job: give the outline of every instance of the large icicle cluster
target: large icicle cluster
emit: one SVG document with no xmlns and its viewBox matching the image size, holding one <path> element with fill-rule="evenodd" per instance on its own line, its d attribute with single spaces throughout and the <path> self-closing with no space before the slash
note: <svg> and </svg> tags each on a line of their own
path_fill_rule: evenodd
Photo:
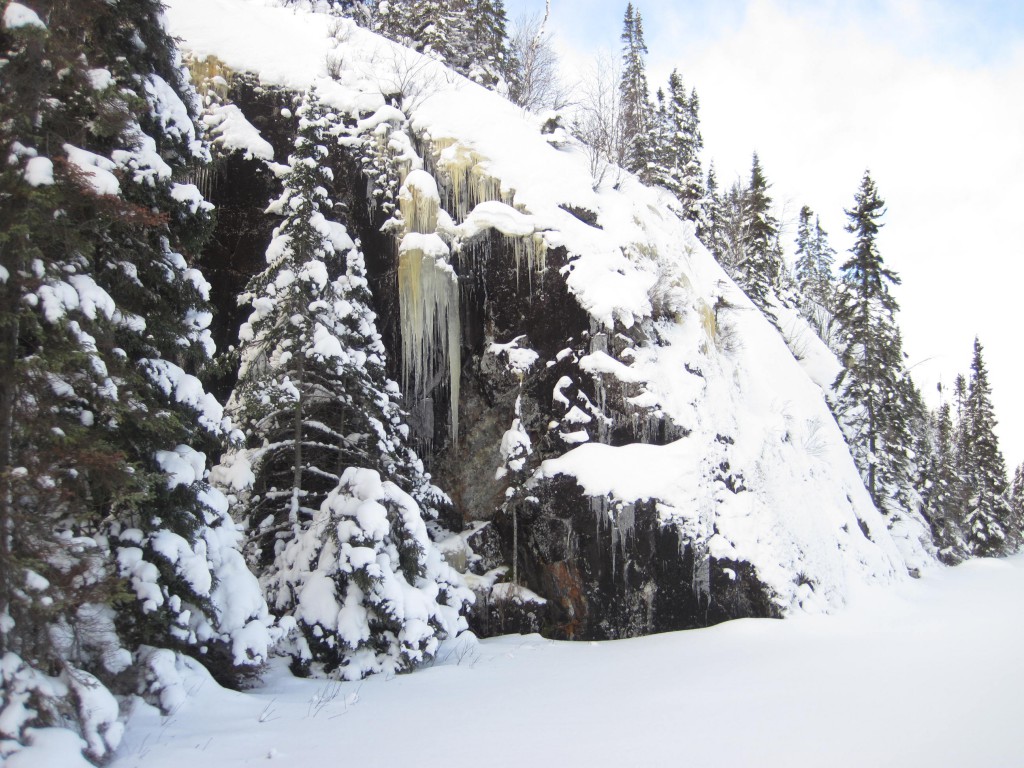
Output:
<svg viewBox="0 0 1024 768">
<path fill-rule="evenodd" d="M 438 377 L 447 373 L 450 399 L 450 427 L 453 446 L 458 442 L 458 414 L 461 368 L 461 333 L 458 277 L 448 262 L 449 248 L 437 233 L 440 200 L 435 179 L 424 171 L 415 169 L 407 175 L 399 196 L 400 205 L 407 232 L 400 243 L 398 277 L 402 339 L 402 365 L 404 391 L 416 404 L 429 397 Z"/>
</svg>

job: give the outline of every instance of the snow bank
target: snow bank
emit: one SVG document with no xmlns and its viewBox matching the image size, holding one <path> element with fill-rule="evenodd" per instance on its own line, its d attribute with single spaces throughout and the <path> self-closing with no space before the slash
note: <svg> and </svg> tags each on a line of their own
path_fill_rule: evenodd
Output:
<svg viewBox="0 0 1024 768">
<path fill-rule="evenodd" d="M 256 765 L 321 765 L 345 756 L 346 765 L 439 766 L 470 764 L 483 754 L 489 767 L 516 768 L 537 763 L 594 768 L 629 766 L 785 766 L 789 768 L 1008 766 L 1020 764 L 1020 692 L 1024 687 L 1024 666 L 1015 661 L 1024 642 L 1024 613 L 1006 608 L 1024 602 L 1024 557 L 1003 560 L 977 560 L 889 588 L 855 590 L 850 609 L 837 616 L 805 616 L 789 621 L 743 620 L 705 629 L 600 643 L 556 643 L 531 634 L 476 641 L 464 635 L 440 648 L 437 665 L 413 675 L 334 684 L 293 678 L 280 662 L 268 674 L 264 686 L 243 693 L 218 688 L 203 670 L 181 670 L 182 684 L 195 692 L 195 701 L 170 719 L 144 704 L 135 707 L 121 752 L 110 768 L 231 768 Z M 515 734 L 495 750 L 495 733 Z"/>
<path fill-rule="evenodd" d="M 25 27 L 32 27 L 45 30 L 46 26 L 39 17 L 37 13 L 29 8 L 17 2 L 10 2 L 4 11 L 3 24 L 6 29 L 15 29 Z"/>
<path fill-rule="evenodd" d="M 226 152 L 238 151 L 247 159 L 261 159 L 269 162 L 274 160 L 274 151 L 272 145 L 262 137 L 258 129 L 249 122 L 238 107 L 233 104 L 211 106 L 204 115 L 202 120 L 208 129 L 214 144 Z"/>
</svg>

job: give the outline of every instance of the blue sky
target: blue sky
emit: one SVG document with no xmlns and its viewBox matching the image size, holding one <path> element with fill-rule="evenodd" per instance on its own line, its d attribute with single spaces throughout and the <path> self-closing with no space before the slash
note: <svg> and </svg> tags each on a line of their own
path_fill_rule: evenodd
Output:
<svg viewBox="0 0 1024 768">
<path fill-rule="evenodd" d="M 775 4 L 787 13 L 812 19 L 822 27 L 847 27 L 856 23 L 880 38 L 897 42 L 907 50 L 928 57 L 954 59 L 965 65 L 987 64 L 1010 54 L 1024 36 L 1024 3 L 1016 0 L 817 0 L 778 0 Z M 672 50 L 717 38 L 740 25 L 751 4 L 750 0 L 688 0 L 668 7 L 662 2 L 633 4 L 643 15 L 649 47 L 655 55 L 665 55 Z M 552 0 L 553 25 L 566 43 L 584 49 L 592 45 L 617 45 L 626 3 L 621 0 Z M 543 13 L 544 0 L 506 0 L 506 10 L 511 21 L 522 14 Z"/>
<path fill-rule="evenodd" d="M 700 94 L 705 163 L 713 159 L 722 184 L 747 175 L 752 151 L 758 151 L 784 225 L 792 227 L 800 206 L 809 204 L 819 215 L 841 257 L 848 246 L 844 213 L 865 169 L 869 167 L 889 208 L 879 242 L 884 258 L 904 279 L 895 294 L 902 307 L 900 322 L 915 379 L 932 404 L 938 401 L 937 383 L 949 387 L 957 373 L 968 369 L 974 335 L 985 345 L 1004 452 L 1011 466 L 1024 461 L 1024 398 L 1017 397 L 1024 377 L 1020 338 L 1020 286 L 1024 286 L 1024 239 L 1018 234 L 1024 215 L 1024 0 L 686 0 L 682 2 L 634 3 L 644 17 L 651 89 L 661 86 L 674 66 Z M 551 32 L 571 81 L 578 80 L 600 48 L 617 54 L 625 2 L 618 0 L 552 0 Z M 505 0 L 509 17 L 543 12 L 544 0 Z"/>
</svg>

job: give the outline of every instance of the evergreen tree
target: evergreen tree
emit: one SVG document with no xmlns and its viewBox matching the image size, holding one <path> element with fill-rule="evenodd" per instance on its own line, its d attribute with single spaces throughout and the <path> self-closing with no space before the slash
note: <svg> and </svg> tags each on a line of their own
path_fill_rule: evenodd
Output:
<svg viewBox="0 0 1024 768">
<path fill-rule="evenodd" d="M 703 150 L 703 141 L 699 125 L 699 99 L 696 89 L 692 89 L 687 104 L 685 127 L 685 144 L 687 148 L 683 170 L 683 194 L 681 199 L 688 216 L 695 224 L 698 237 L 705 237 L 710 224 L 706 208 L 706 191 L 700 155 Z"/>
<path fill-rule="evenodd" d="M 872 499 L 884 514 L 899 511 L 901 491 L 908 476 L 908 451 L 912 440 L 906 425 L 907 392 L 901 340 L 895 319 L 897 304 L 888 287 L 899 283 L 898 276 L 885 266 L 875 243 L 885 206 L 869 174 L 865 173 L 853 207 L 845 212 L 850 220 L 847 229 L 857 237 L 850 256 L 842 266 L 842 281 L 837 291 L 836 321 L 843 368 L 833 386 L 837 394 L 836 411 Z"/>
<path fill-rule="evenodd" d="M 794 267 L 797 283 L 803 293 L 811 299 L 814 287 L 817 281 L 817 259 L 814 250 L 814 241 L 811 220 L 813 212 L 808 206 L 803 206 L 799 213 L 796 241 L 796 258 Z"/>
<path fill-rule="evenodd" d="M 962 483 L 955 466 L 954 427 L 950 404 L 942 403 L 933 421 L 932 442 L 927 453 L 915 447 L 919 460 L 925 457 L 924 468 L 919 483 L 921 488 L 923 513 L 930 523 L 940 559 L 949 564 L 954 564 L 964 559 L 968 552 L 967 545 L 960 527 L 961 515 Z"/>
<path fill-rule="evenodd" d="M 700 234 L 702 241 L 719 263 L 724 263 L 724 257 L 728 249 L 726 241 L 726 231 L 727 225 L 724 204 L 719 194 L 717 180 L 713 163 L 710 163 L 707 175 L 705 205 L 707 225 L 704 231 Z"/>
<path fill-rule="evenodd" d="M 746 215 L 746 205 L 747 191 L 740 182 L 736 180 L 725 194 L 721 204 L 722 218 L 720 262 L 727 272 L 742 288 L 746 278 L 739 265 L 746 263 L 747 231 L 750 225 Z"/>
<path fill-rule="evenodd" d="M 969 461 L 969 440 L 967 412 L 968 391 L 967 378 L 962 374 L 958 374 L 954 381 L 954 393 L 956 412 L 953 440 L 954 462 L 958 475 L 961 479 L 960 487 L 961 495 L 959 502 L 962 511 L 966 506 L 966 495 L 967 491 L 966 480 Z"/>
<path fill-rule="evenodd" d="M 834 302 L 834 293 L 835 287 L 832 273 L 836 252 L 830 245 L 828 239 L 828 233 L 821 227 L 819 217 L 815 215 L 814 240 L 814 248 L 817 259 L 816 268 L 818 282 L 817 291 L 819 300 L 822 305 L 830 308 Z"/>
<path fill-rule="evenodd" d="M 626 9 L 621 37 L 622 45 L 622 73 L 619 86 L 621 115 L 622 153 L 619 164 L 627 170 L 636 174 L 646 183 L 651 181 L 654 152 L 652 145 L 653 116 L 651 107 L 645 60 L 648 51 L 645 43 L 641 16 L 629 2 Z"/>
<path fill-rule="evenodd" d="M 674 138 L 674 129 L 664 89 L 659 88 L 656 93 L 654 102 L 651 133 L 652 143 L 651 183 L 661 186 L 670 191 L 675 192 L 673 186 L 674 182 L 673 173 L 676 149 Z"/>
<path fill-rule="evenodd" d="M 250 554 L 275 613 L 294 616 L 303 635 L 293 652 L 300 665 L 315 663 L 350 678 L 378 671 L 401 671 L 431 655 L 446 632 L 459 630 L 458 616 L 464 597 L 427 537 L 423 515 L 432 516 L 450 501 L 430 482 L 418 458 L 407 444 L 397 385 L 386 378 L 384 348 L 376 329 L 362 254 L 343 226 L 324 217 L 332 208 L 327 129 L 337 118 L 325 111 L 314 92 L 308 93 L 299 112 L 299 130 L 283 193 L 268 209 L 284 216 L 267 251 L 267 268 L 252 280 L 245 297 L 254 310 L 241 332 L 242 367 L 231 407 L 246 437 L 246 448 L 226 459 L 219 476 L 242 492 L 237 515 L 248 521 Z M 422 590 L 416 614 L 406 613 L 394 590 Z M 347 611 L 343 618 L 320 610 L 327 594 Z"/>
<path fill-rule="evenodd" d="M 705 237 L 710 224 L 706 210 L 706 193 L 700 159 L 703 143 L 699 129 L 699 101 L 695 90 L 688 96 L 678 71 L 673 71 L 670 76 L 667 96 L 658 91 L 658 108 L 651 132 L 653 149 L 652 171 L 650 181 L 664 187 L 674 194 L 681 204 L 683 217 L 696 223 L 698 237 Z"/>
<path fill-rule="evenodd" d="M 515 67 L 510 57 L 506 15 L 503 0 L 466 0 L 465 12 L 468 22 L 466 48 L 461 65 L 472 80 L 493 89 L 508 92 L 508 82 Z"/>
<path fill-rule="evenodd" d="M 344 232 L 326 219 L 321 211 L 334 205 L 327 195 L 333 177 L 327 163 L 326 129 L 327 115 L 313 91 L 299 108 L 299 131 L 282 195 L 267 210 L 284 216 L 267 251 L 267 269 L 253 278 L 243 299 L 251 303 L 254 311 L 240 332 L 241 369 L 231 408 L 235 419 L 256 451 L 249 456 L 258 482 L 251 504 L 241 513 L 249 525 L 253 564 L 263 572 L 276 557 L 275 541 L 294 535 L 301 520 L 309 519 L 340 479 L 341 460 L 335 455 L 349 429 L 341 421 L 321 418 L 325 406 L 347 396 L 341 381 L 340 348 L 335 336 L 343 331 L 336 309 L 346 298 L 334 277 L 344 270 L 338 266 L 341 249 L 354 246 Z"/>
<path fill-rule="evenodd" d="M 805 297 L 819 306 L 826 308 L 831 308 L 834 288 L 831 273 L 835 252 L 828 243 L 827 234 L 820 225 L 820 221 L 809 207 L 802 206 L 799 216 L 796 243 L 795 277 L 799 290 Z"/>
<path fill-rule="evenodd" d="M 1015 547 L 1019 549 L 1024 541 L 1024 462 L 1015 471 L 1011 486 L 1009 497 L 1012 515 L 1013 525 L 1016 535 Z"/>
<path fill-rule="evenodd" d="M 443 61 L 457 72 L 490 88 L 504 92 L 508 89 L 507 79 L 514 66 L 509 57 L 507 23 L 503 0 L 456 0 L 452 3 L 441 0 L 391 0 L 387 3 L 349 3 L 344 12 L 388 38 Z"/>
<path fill-rule="evenodd" d="M 989 556 L 1007 553 L 1011 548 L 1015 535 L 1012 511 L 1007 498 L 1007 484 L 1005 466 L 994 431 L 996 424 L 991 399 L 991 394 L 981 343 L 975 338 L 969 389 L 965 410 L 965 480 L 968 494 L 964 518 L 964 526 L 971 552 L 978 556 Z"/>
<path fill-rule="evenodd" d="M 237 551 L 237 535 L 222 497 L 206 484 L 204 450 L 215 449 L 225 427 L 220 408 L 195 378 L 212 354 L 207 283 L 190 263 L 210 232 L 210 209 L 194 186 L 177 182 L 209 157 L 196 133 L 194 97 L 155 0 L 42 2 L 46 23 L 37 18 L 1 28 L 0 143 L 9 160 L 0 172 L 0 359 L 0 615 L 0 650 L 18 656 L 26 669 L 59 672 L 65 692 L 58 703 L 32 699 L 35 726 L 79 717 L 90 756 L 100 760 L 117 744 L 113 722 L 85 713 L 86 689 L 102 692 L 104 684 L 159 691 L 141 645 L 183 650 L 202 660 L 224 681 L 236 665 L 260 663 L 267 650 L 266 608 Z M 6 678 L 0 709 L 17 702 Z"/>
<path fill-rule="evenodd" d="M 771 212 L 772 201 L 768 193 L 769 186 L 759 162 L 758 154 L 754 153 L 752 161 L 750 185 L 742 195 L 737 194 L 742 214 L 741 250 L 736 263 L 737 274 L 741 286 L 757 307 L 774 323 L 776 319 L 771 307 L 771 301 L 782 272 L 782 261 L 778 245 L 779 224 Z"/>
</svg>

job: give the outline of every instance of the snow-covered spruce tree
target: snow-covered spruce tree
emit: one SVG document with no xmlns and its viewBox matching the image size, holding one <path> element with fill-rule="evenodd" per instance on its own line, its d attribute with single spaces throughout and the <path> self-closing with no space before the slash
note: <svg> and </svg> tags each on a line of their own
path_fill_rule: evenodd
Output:
<svg viewBox="0 0 1024 768">
<path fill-rule="evenodd" d="M 831 306 L 833 293 L 832 266 L 836 252 L 829 245 L 826 232 L 821 228 L 819 219 L 808 206 L 803 206 L 799 214 L 796 242 L 796 258 L 794 269 L 796 282 L 801 293 L 817 305 L 827 308 Z"/>
<path fill-rule="evenodd" d="M 466 20 L 461 7 L 438 0 L 395 0 L 384 4 L 371 4 L 377 6 L 371 13 L 374 19 L 373 26 L 376 31 L 388 38 L 425 54 L 432 55 L 454 66 L 462 43 L 465 39 Z M 356 20 L 360 20 L 360 15 L 355 15 Z"/>
<path fill-rule="evenodd" d="M 799 215 L 796 242 L 796 259 L 792 278 L 796 291 L 796 304 L 800 312 L 822 340 L 829 344 L 833 342 L 833 318 L 835 286 L 832 274 L 835 252 L 829 244 L 827 234 L 821 226 L 818 218 L 809 207 L 803 206 Z"/>
<path fill-rule="evenodd" d="M 776 319 L 770 303 L 782 272 L 782 261 L 778 245 L 779 224 L 771 212 L 772 201 L 768 193 L 769 185 L 762 170 L 757 153 L 753 153 L 750 183 L 740 197 L 742 225 L 739 235 L 743 246 L 736 262 L 736 277 L 747 295 L 769 320 L 776 323 Z"/>
<path fill-rule="evenodd" d="M 1024 462 L 1015 470 L 1009 494 L 1009 498 L 1012 514 L 1013 523 L 1015 530 L 1019 532 L 1019 536 L 1018 549 L 1024 541 Z"/>
<path fill-rule="evenodd" d="M 837 290 L 836 308 L 837 340 L 843 369 L 834 381 L 835 409 L 867 488 L 876 506 L 885 514 L 898 513 L 908 480 L 908 454 L 913 439 L 907 428 L 907 386 L 900 334 L 895 319 L 897 304 L 889 291 L 889 285 L 899 284 L 899 277 L 885 266 L 875 241 L 885 207 L 869 174 L 865 173 L 852 210 L 845 211 L 850 221 L 847 228 L 856 238 L 850 257 L 842 266 L 842 280 Z"/>
<path fill-rule="evenodd" d="M 659 107 L 656 113 L 655 127 L 651 132 L 653 142 L 651 181 L 664 187 L 674 194 L 680 202 L 683 217 L 696 223 L 698 237 L 705 237 L 710 226 L 705 209 L 706 192 L 700 158 L 703 143 L 699 130 L 699 101 L 695 90 L 688 96 L 680 75 L 675 70 L 670 74 L 666 96 L 659 91 Z"/>
<path fill-rule="evenodd" d="M 627 170 L 638 175 L 645 183 L 651 181 L 652 163 L 654 159 L 654 149 L 652 143 L 653 117 L 645 61 L 647 53 L 641 17 L 630 2 L 626 9 L 621 36 L 622 47 L 622 71 L 619 87 L 619 96 L 622 156 L 617 163 Z"/>
<path fill-rule="evenodd" d="M 470 79 L 492 89 L 507 93 L 509 88 L 508 83 L 514 67 L 510 54 L 506 15 L 503 0 L 465 0 L 465 12 L 467 20 L 467 37 L 462 66 Z"/>
<path fill-rule="evenodd" d="M 404 672 L 433 657 L 441 641 L 467 627 L 461 610 L 474 598 L 430 541 L 419 503 L 397 485 L 372 469 L 347 467 L 339 483 L 312 518 L 281 552 L 277 583 L 291 594 L 290 610 L 303 634 L 293 646 L 293 669 L 302 673 L 311 671 L 352 680 L 378 673 L 393 674 Z"/>
<path fill-rule="evenodd" d="M 922 484 L 918 482 L 931 457 L 932 431 L 931 418 L 922 396 L 906 369 L 905 356 L 902 352 L 902 335 L 897 328 L 896 347 L 900 352 L 898 358 L 901 367 L 897 387 L 897 399 L 890 404 L 886 413 L 887 444 L 905 446 L 905 473 L 899 476 L 893 486 L 893 497 L 901 510 L 911 511 L 916 518 L 922 507 Z"/>
<path fill-rule="evenodd" d="M 990 556 L 1004 554 L 1012 550 L 1019 534 L 1007 496 L 1007 481 L 1004 461 L 994 431 L 996 422 L 991 401 L 991 391 L 983 358 L 983 349 L 977 337 L 974 342 L 969 389 L 964 415 L 965 455 L 964 479 L 967 494 L 963 525 L 971 553 L 977 556 Z"/>
<path fill-rule="evenodd" d="M 918 484 L 922 499 L 922 512 L 929 522 L 940 560 L 953 565 L 968 556 L 968 548 L 960 526 L 962 516 L 961 503 L 963 496 L 961 480 L 956 471 L 954 452 L 954 427 L 949 402 L 943 402 L 933 420 L 930 445 L 914 447 L 918 458 L 919 474 Z"/>
<path fill-rule="evenodd" d="M 794 271 L 797 284 L 803 294 L 808 298 L 813 300 L 818 277 L 817 272 L 817 259 L 814 250 L 814 243 L 811 219 L 814 212 L 807 206 L 803 206 L 799 213 L 797 228 Z"/>
<path fill-rule="evenodd" d="M 123 691 L 148 670 L 140 655 L 133 674 L 125 674 L 142 645 L 184 650 L 203 660 L 223 681 L 233 678 L 235 666 L 261 662 L 268 640 L 266 605 L 237 548 L 238 535 L 222 496 L 206 485 L 204 449 L 214 446 L 224 426 L 220 409 L 195 376 L 210 357 L 208 285 L 189 262 L 209 233 L 209 209 L 194 186 L 175 182 L 207 157 L 195 131 L 192 95 L 171 40 L 163 29 L 160 3 L 137 0 L 109 2 L 35 3 L 46 21 L 23 5 L 8 3 L 3 14 L 0 140 L 7 160 L 0 174 L 0 282 L 2 286 L 0 408 L 0 640 L 4 654 L 4 695 L 0 697 L 6 751 L 30 725 L 77 721 L 93 758 L 102 758 L 117 744 L 117 706 L 104 685 Z M 24 710 L 15 679 L 33 680 L 30 710 Z M 44 689 L 59 699 L 54 705 L 40 701 Z M 155 693 L 161 683 L 138 680 Z"/>
<path fill-rule="evenodd" d="M 705 210 L 707 224 L 706 229 L 702 234 L 702 241 L 719 263 L 725 265 L 725 256 L 728 251 L 726 236 L 727 225 L 725 205 L 719 193 L 717 179 L 713 162 L 709 166 L 706 184 Z"/>
<path fill-rule="evenodd" d="M 720 249 L 719 262 L 727 272 L 739 285 L 743 285 L 744 278 L 740 270 L 740 265 L 746 262 L 747 231 L 749 224 L 746 214 L 746 189 L 738 179 L 720 199 L 721 224 L 716 242 Z"/>
<path fill-rule="evenodd" d="M 819 218 L 816 214 L 815 220 L 813 244 L 817 262 L 816 266 L 817 282 L 816 292 L 819 303 L 827 308 L 831 308 L 834 303 L 834 297 L 835 287 L 833 275 L 833 268 L 836 252 L 831 246 L 828 239 L 828 233 L 821 227 Z"/>
<path fill-rule="evenodd" d="M 299 670 L 316 663 L 321 670 L 352 678 L 375 672 L 399 672 L 431 656 L 442 638 L 461 629 L 459 613 L 468 596 L 428 539 L 424 518 L 450 501 L 431 482 L 407 442 L 397 386 L 385 376 L 385 350 L 376 329 L 362 253 L 341 224 L 328 220 L 323 213 L 331 211 L 328 127 L 336 120 L 310 91 L 299 110 L 299 131 L 282 195 L 268 210 L 285 216 L 267 252 L 267 268 L 253 279 L 244 297 L 254 309 L 240 333 L 242 365 L 231 408 L 245 435 L 246 448 L 228 457 L 217 475 L 240 492 L 237 513 L 249 526 L 249 556 L 276 614 L 294 617 L 302 634 L 292 651 Z"/>
<path fill-rule="evenodd" d="M 344 352 L 335 336 L 340 324 L 337 305 L 345 299 L 334 277 L 342 273 L 343 251 L 355 247 L 342 226 L 326 220 L 320 209 L 333 206 L 327 189 L 333 179 L 327 163 L 327 115 L 314 92 L 307 95 L 298 112 L 299 130 L 283 192 L 267 211 L 284 216 L 266 253 L 267 268 L 251 280 L 240 301 L 252 304 L 253 312 L 240 331 L 241 368 L 229 408 L 250 449 L 245 455 L 255 474 L 256 487 L 239 515 L 249 529 L 249 557 L 265 581 L 281 545 L 274 542 L 296 535 L 301 518 L 309 519 L 339 480 L 343 463 L 338 455 L 348 431 L 343 421 L 323 417 L 322 411 L 345 396 L 339 374 L 339 354 Z"/>
<path fill-rule="evenodd" d="M 387 3 L 365 2 L 347 2 L 342 11 L 388 38 L 421 52 L 440 59 L 457 72 L 491 89 L 506 92 L 508 88 L 507 81 L 512 66 L 508 49 L 507 21 L 502 0 L 391 0 Z"/>
<path fill-rule="evenodd" d="M 374 212 L 379 209 L 385 218 L 391 216 L 397 209 L 398 202 L 397 196 L 401 183 L 401 169 L 393 144 L 396 139 L 406 143 L 410 142 L 405 131 L 398 127 L 396 121 L 382 121 L 372 131 L 360 132 L 357 127 L 352 149 L 361 171 L 367 182 L 367 192 L 369 205 Z"/>
</svg>

